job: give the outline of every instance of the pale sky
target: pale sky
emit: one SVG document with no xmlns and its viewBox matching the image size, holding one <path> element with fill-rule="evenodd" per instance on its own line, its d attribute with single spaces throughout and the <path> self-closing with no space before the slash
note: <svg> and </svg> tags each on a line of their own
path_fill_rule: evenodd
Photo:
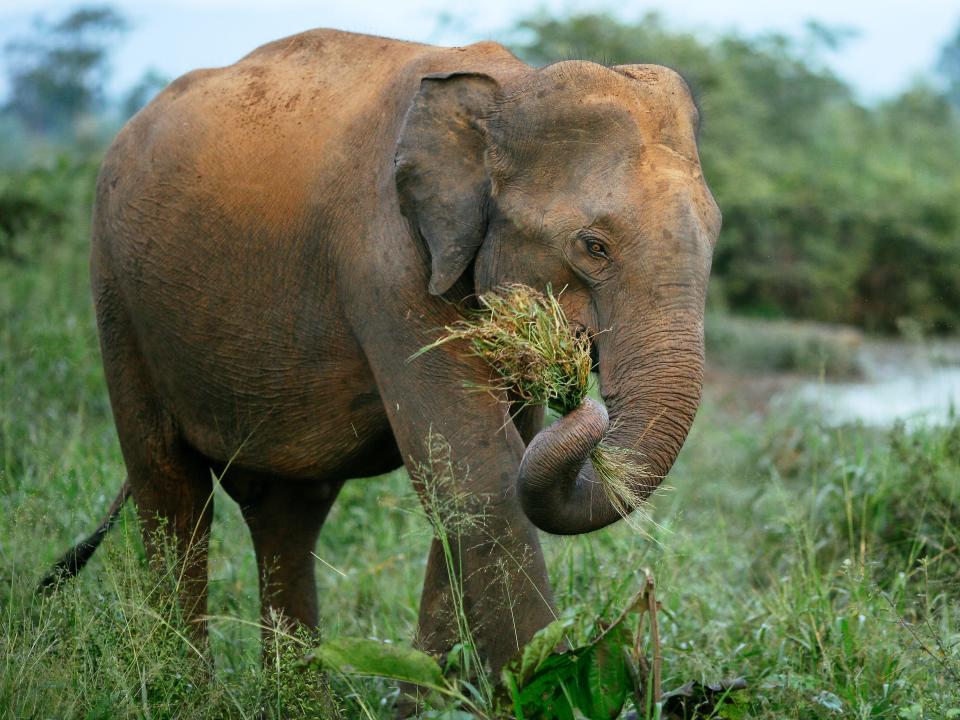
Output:
<svg viewBox="0 0 960 720">
<path fill-rule="evenodd" d="M 330 27 L 440 44 L 457 45 L 498 36 L 514 19 L 543 7 L 555 12 L 609 9 L 624 19 L 638 18 L 649 11 L 659 11 L 673 28 L 709 34 L 733 28 L 749 35 L 772 30 L 793 34 L 800 32 L 807 20 L 856 29 L 860 33 L 828 61 L 837 74 L 852 83 L 860 96 L 867 101 L 894 94 L 915 78 L 930 73 L 940 48 L 960 24 L 960 3 L 955 0 L 806 0 L 802 2 L 770 0 L 619 0 L 344 0 L 336 3 L 325 0 L 115 0 L 111 3 L 124 11 L 134 25 L 115 53 L 113 91 L 130 88 L 150 66 L 171 79 L 193 68 L 229 64 L 262 43 L 314 27 Z M 0 0 L 0 44 L 31 29 L 31 19 L 40 13 L 52 19 L 81 3 L 69 0 Z M 442 13 L 455 21 L 446 27 L 437 22 Z M 110 0 L 87 0 L 87 5 Z M 0 78 L 0 95 L 5 91 Z"/>
</svg>

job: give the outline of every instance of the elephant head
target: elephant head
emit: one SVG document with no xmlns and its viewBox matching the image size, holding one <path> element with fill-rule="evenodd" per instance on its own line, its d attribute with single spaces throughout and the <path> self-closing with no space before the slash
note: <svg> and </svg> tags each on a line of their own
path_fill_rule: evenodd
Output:
<svg viewBox="0 0 960 720">
<path fill-rule="evenodd" d="M 571 320 L 592 333 L 599 360 L 600 388 L 607 409 L 591 401 L 539 433 L 528 446 L 519 470 L 518 491 L 526 515 L 541 529 L 561 535 L 593 531 L 615 521 L 620 514 L 598 489 L 589 455 L 605 434 L 611 443 L 639 451 L 655 479 L 636 494 L 644 497 L 670 469 L 684 441 L 699 403 L 702 383 L 704 302 L 713 249 L 720 227 L 720 213 L 702 175 L 696 144 L 697 109 L 682 77 L 667 68 L 650 65 L 608 67 L 570 60 L 500 82 L 480 72 L 425 77 L 405 119 L 396 156 L 396 178 L 402 212 L 430 250 L 430 293 L 443 295 L 462 277 L 478 293 L 508 282 L 565 289 L 560 298 Z"/>
</svg>

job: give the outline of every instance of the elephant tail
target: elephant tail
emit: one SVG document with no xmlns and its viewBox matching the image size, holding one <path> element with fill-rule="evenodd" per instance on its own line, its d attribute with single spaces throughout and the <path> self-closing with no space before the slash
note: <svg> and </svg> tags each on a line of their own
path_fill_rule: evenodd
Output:
<svg viewBox="0 0 960 720">
<path fill-rule="evenodd" d="M 55 564 L 48 574 L 42 579 L 37 588 L 37 593 L 43 593 L 51 589 L 56 589 L 60 583 L 75 576 L 80 572 L 90 559 L 118 518 L 123 507 L 131 492 L 128 478 L 123 484 L 103 520 L 93 533 L 67 551 Z"/>
</svg>

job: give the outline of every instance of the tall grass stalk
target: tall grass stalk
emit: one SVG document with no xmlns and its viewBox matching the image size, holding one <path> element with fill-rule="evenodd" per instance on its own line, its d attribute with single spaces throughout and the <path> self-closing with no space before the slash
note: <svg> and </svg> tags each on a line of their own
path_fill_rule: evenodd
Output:
<svg viewBox="0 0 960 720">
<path fill-rule="evenodd" d="M 462 536 L 469 533 L 475 536 L 483 530 L 484 512 L 477 497 L 468 493 L 464 488 L 468 486 L 468 470 L 453 461 L 450 446 L 442 436 L 431 431 L 425 442 L 426 460 L 417 467 L 413 474 L 413 481 L 420 489 L 421 502 L 435 541 L 440 544 L 449 581 L 449 596 L 455 620 L 462 666 L 458 669 L 464 679 L 476 682 L 480 693 L 479 701 L 486 707 L 492 707 L 494 687 L 485 669 L 466 611 L 464 601 L 463 553 Z"/>
</svg>

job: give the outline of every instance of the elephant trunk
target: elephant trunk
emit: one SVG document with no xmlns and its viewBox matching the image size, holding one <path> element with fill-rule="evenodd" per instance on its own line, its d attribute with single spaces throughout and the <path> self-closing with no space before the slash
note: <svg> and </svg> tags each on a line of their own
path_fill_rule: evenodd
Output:
<svg viewBox="0 0 960 720">
<path fill-rule="evenodd" d="M 526 449 L 518 472 L 518 495 L 525 513 L 538 528 L 554 534 L 578 534 L 594 531 L 617 521 L 623 512 L 608 497 L 596 475 L 590 456 L 600 442 L 636 450 L 649 472 L 634 480 L 631 496 L 642 499 L 652 493 L 673 464 L 689 430 L 699 404 L 703 372 L 702 303 L 697 310 L 673 312 L 670 320 L 637 330 L 601 333 L 595 340 L 599 344 L 601 391 L 608 410 L 591 399 L 536 435 Z M 662 312 L 654 315 L 664 321 Z"/>
</svg>

